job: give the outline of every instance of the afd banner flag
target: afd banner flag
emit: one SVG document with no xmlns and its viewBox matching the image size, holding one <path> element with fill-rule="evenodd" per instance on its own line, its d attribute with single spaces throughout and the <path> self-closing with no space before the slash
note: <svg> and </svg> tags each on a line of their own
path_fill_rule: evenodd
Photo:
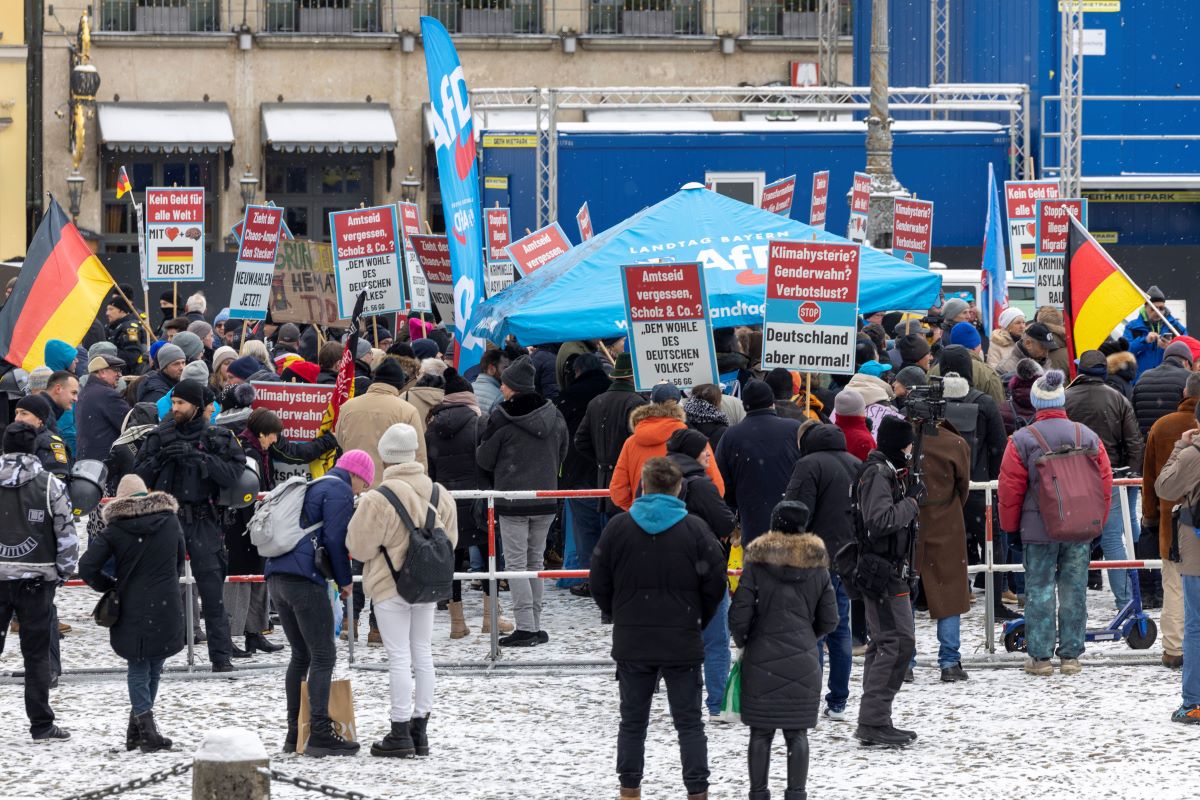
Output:
<svg viewBox="0 0 1200 800">
<path fill-rule="evenodd" d="M 461 63 L 451 39 L 443 25 L 434 18 L 422 16 L 421 25 L 426 60 L 440 189 L 443 202 L 452 269 L 454 309 L 454 332 L 457 343 L 455 363 L 463 370 L 479 363 L 485 348 L 485 341 L 470 334 L 470 323 L 477 307 L 483 300 L 485 270 L 483 261 L 478 172 L 472 117 L 467 87 Z"/>
</svg>

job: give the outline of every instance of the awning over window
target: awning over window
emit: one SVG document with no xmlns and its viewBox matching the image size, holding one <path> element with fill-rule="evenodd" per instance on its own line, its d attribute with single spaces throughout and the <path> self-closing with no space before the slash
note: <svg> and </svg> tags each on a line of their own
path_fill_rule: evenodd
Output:
<svg viewBox="0 0 1200 800">
<path fill-rule="evenodd" d="M 378 153 L 395 149 L 397 142 L 397 132 L 389 105 L 385 103 L 277 103 L 262 105 L 262 134 L 264 144 L 277 151 L 292 153 Z"/>
<path fill-rule="evenodd" d="M 175 103 L 99 102 L 97 106 L 100 140 L 104 147 L 119 152 L 179 153 L 217 152 L 230 149 L 235 141 L 228 107 L 225 102 Z"/>
</svg>

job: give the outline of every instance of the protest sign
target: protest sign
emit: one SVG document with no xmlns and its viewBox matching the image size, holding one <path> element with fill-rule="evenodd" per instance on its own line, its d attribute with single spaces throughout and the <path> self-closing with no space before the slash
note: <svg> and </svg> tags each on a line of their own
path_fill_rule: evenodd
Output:
<svg viewBox="0 0 1200 800">
<path fill-rule="evenodd" d="M 900 260 L 926 268 L 930 266 L 931 254 L 933 202 L 907 198 L 895 198 L 894 203 L 894 212 L 892 245 L 893 255 Z"/>
<path fill-rule="evenodd" d="M 451 255 L 447 237 L 443 235 L 415 235 L 411 237 L 416 255 L 427 280 L 432 301 L 442 321 L 449 326 L 453 324 L 454 310 Z"/>
<path fill-rule="evenodd" d="M 491 208 L 485 210 L 485 222 L 487 241 L 487 260 L 492 262 L 509 260 L 506 249 L 511 242 L 510 210 L 506 208 Z"/>
<path fill-rule="evenodd" d="M 1036 268 L 1035 307 L 1051 305 L 1061 309 L 1064 305 L 1064 275 L 1065 255 L 1070 226 L 1068 215 L 1073 216 L 1086 228 L 1087 224 L 1087 201 L 1083 199 L 1054 199 L 1036 201 Z"/>
<path fill-rule="evenodd" d="M 847 238 L 854 242 L 863 243 L 866 239 L 870 197 L 870 186 L 871 180 L 868 174 L 855 172 L 853 180 L 850 215 Z"/>
<path fill-rule="evenodd" d="M 335 386 L 255 381 L 251 383 L 256 393 L 252 408 L 265 408 L 274 412 L 283 425 L 282 436 L 295 441 L 311 441 L 317 437 L 327 408 L 335 390 Z M 271 460 L 275 485 L 293 475 L 311 476 L 308 463 L 294 464 L 278 458 Z"/>
<path fill-rule="evenodd" d="M 269 308 L 274 270 L 283 221 L 283 208 L 248 205 L 245 210 L 229 305 L 229 317 L 233 319 L 262 320 L 266 318 Z"/>
<path fill-rule="evenodd" d="M 339 314 L 346 318 L 350 316 L 359 293 L 366 290 L 367 298 L 362 311 L 366 314 L 380 314 L 393 313 L 404 308 L 404 293 L 400 276 L 401 240 L 397 220 L 397 210 L 393 204 L 329 213 L 329 219 L 335 272 L 337 280 Z"/>
<path fill-rule="evenodd" d="M 633 360 L 636 389 L 649 392 L 657 383 L 668 382 L 686 391 L 699 384 L 716 383 L 718 375 L 701 264 L 696 263 L 631 264 L 622 268 L 629 347 Z"/>
<path fill-rule="evenodd" d="M 587 202 L 586 201 L 577 213 L 576 218 L 579 231 L 582 242 L 590 240 L 594 234 Z"/>
<path fill-rule="evenodd" d="M 412 247 L 411 236 L 420 234 L 421 226 L 419 207 L 415 203 L 398 202 L 397 206 L 400 214 L 400 227 L 404 249 L 404 259 L 406 283 L 410 310 L 419 313 L 431 313 L 433 308 L 426 277 Z"/>
<path fill-rule="evenodd" d="M 180 281 L 200 281 L 204 280 L 205 202 L 204 188 L 146 188 L 145 194 L 147 273 L 146 278 L 149 282 Z"/>
<path fill-rule="evenodd" d="M 230 228 L 230 232 L 234 237 L 239 247 L 241 246 L 242 231 L 244 222 L 244 218 L 234 223 Z M 281 222 L 281 238 L 287 240 L 295 238 L 287 224 L 286 219 Z M 267 201 L 266 206 L 273 208 L 277 207 L 274 201 Z"/>
<path fill-rule="evenodd" d="M 514 242 L 507 247 L 506 251 L 513 262 L 520 270 L 523 275 L 527 276 L 570 250 L 572 245 L 556 221 Z"/>
<path fill-rule="evenodd" d="M 781 367 L 787 370 L 836 374 L 853 374 L 855 369 L 860 248 L 856 245 L 813 242 L 790 242 L 776 241 L 771 243 L 768 265 L 762 364 L 763 371 Z"/>
<path fill-rule="evenodd" d="M 486 265 L 485 280 L 486 296 L 490 298 L 514 283 L 514 274 L 512 262 L 506 260 L 501 261 L 488 261 Z"/>
<path fill-rule="evenodd" d="M 767 185 L 763 188 L 760 205 L 763 210 L 790 218 L 796 183 L 796 176 L 792 175 Z"/>
<path fill-rule="evenodd" d="M 1058 195 L 1058 181 L 1009 181 L 1004 183 L 1008 229 L 1008 250 L 1010 270 L 1014 278 L 1034 278 L 1036 273 L 1036 205 L 1039 200 L 1057 199 Z"/>
<path fill-rule="evenodd" d="M 282 239 L 278 246 L 274 268 L 271 297 L 271 316 L 275 323 L 315 324 L 328 327 L 344 327 L 349 320 L 340 316 L 337 299 L 337 285 L 333 265 L 331 246 L 327 243 Z"/>
<path fill-rule="evenodd" d="M 813 173 L 812 190 L 810 205 L 810 226 L 821 230 L 825 230 L 829 185 L 829 170 Z"/>
</svg>

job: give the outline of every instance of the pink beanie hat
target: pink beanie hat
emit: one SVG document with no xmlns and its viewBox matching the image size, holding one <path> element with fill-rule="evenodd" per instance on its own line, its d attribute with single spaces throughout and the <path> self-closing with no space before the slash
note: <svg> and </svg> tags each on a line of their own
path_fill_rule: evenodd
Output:
<svg viewBox="0 0 1200 800">
<path fill-rule="evenodd" d="M 336 462 L 336 466 L 343 469 L 362 480 L 369 485 L 374 482 L 375 472 L 375 463 L 368 453 L 360 449 L 346 451 Z"/>
<path fill-rule="evenodd" d="M 428 333 L 434 329 L 435 325 L 431 322 L 427 322 L 423 323 L 419 318 L 410 317 L 408 321 L 410 340 L 414 341 L 422 338 L 426 338 Z"/>
</svg>

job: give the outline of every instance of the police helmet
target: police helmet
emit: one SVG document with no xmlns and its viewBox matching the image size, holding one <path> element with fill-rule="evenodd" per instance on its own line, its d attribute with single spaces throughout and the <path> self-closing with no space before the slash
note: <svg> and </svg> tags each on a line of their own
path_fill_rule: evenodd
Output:
<svg viewBox="0 0 1200 800">
<path fill-rule="evenodd" d="M 0 390 L 7 394 L 9 400 L 16 400 L 27 395 L 29 378 L 28 373 L 24 370 L 18 367 L 14 367 L 3 374 L 0 378 Z"/>
<path fill-rule="evenodd" d="M 259 464 L 253 459 L 246 459 L 245 468 L 238 482 L 233 487 L 222 487 L 217 499 L 217 506 L 235 509 L 245 508 L 254 504 L 260 489 Z"/>
<path fill-rule="evenodd" d="M 68 486 L 68 492 L 73 512 L 76 517 L 88 514 L 95 510 L 104 494 L 104 490 L 107 480 L 107 467 L 102 461 L 90 459 L 75 461 L 70 472 Z"/>
</svg>

